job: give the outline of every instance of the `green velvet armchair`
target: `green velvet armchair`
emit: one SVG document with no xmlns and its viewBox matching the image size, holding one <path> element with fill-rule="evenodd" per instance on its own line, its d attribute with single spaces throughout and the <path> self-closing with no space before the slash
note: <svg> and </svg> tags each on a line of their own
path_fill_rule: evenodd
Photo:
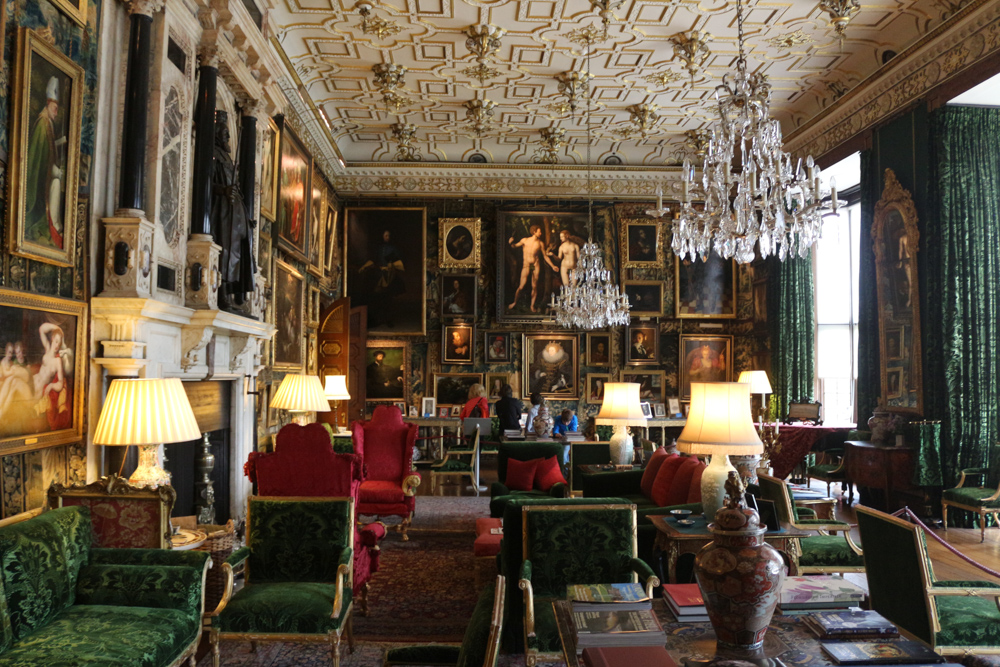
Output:
<svg viewBox="0 0 1000 667">
<path fill-rule="evenodd" d="M 871 608 L 908 633 L 927 643 L 938 653 L 943 655 L 1000 654 L 1000 584 L 984 581 L 937 581 L 934 575 L 922 527 L 864 506 L 857 506 L 857 514 L 862 543 L 864 547 Z"/>
<path fill-rule="evenodd" d="M 760 492 L 762 497 L 773 502 L 780 521 L 797 529 L 816 533 L 812 536 L 797 539 L 799 546 L 797 555 L 793 555 L 792 569 L 799 574 L 810 574 L 840 572 L 865 572 L 865 564 L 861 548 L 855 544 L 850 534 L 851 526 L 845 522 L 823 519 L 816 519 L 814 511 L 794 507 L 789 489 L 784 481 L 768 475 L 758 474 Z"/>
<path fill-rule="evenodd" d="M 461 646 L 428 644 L 407 646 L 388 649 L 383 663 L 384 667 L 393 667 L 399 665 L 427 665 L 443 667 L 495 667 L 498 660 L 500 636 L 502 630 L 506 589 L 505 578 L 500 574 L 494 584 L 485 586 L 477 602 L 462 642 Z"/>
<path fill-rule="evenodd" d="M 979 516 L 979 521 L 981 532 L 981 542 L 985 540 L 986 516 L 990 515 L 994 516 L 1000 513 L 1000 488 L 994 489 L 985 487 L 985 480 L 989 472 L 989 468 L 970 468 L 962 470 L 958 485 L 954 488 L 946 489 L 942 492 L 942 515 L 945 532 L 948 526 L 948 507 L 950 506 L 975 513 Z M 966 482 L 971 478 L 979 479 L 979 484 L 966 486 Z"/>
<path fill-rule="evenodd" d="M 846 470 L 846 461 L 843 448 L 831 448 L 821 452 L 822 459 L 814 464 L 807 467 L 807 485 L 814 479 L 819 479 L 827 484 L 827 496 L 830 496 L 830 487 L 832 483 L 839 483 L 843 492 L 848 492 L 848 504 L 853 503 L 854 491 L 853 483 L 847 479 Z"/>
<path fill-rule="evenodd" d="M 504 509 L 509 501 L 522 498 L 564 498 L 569 496 L 569 487 L 562 483 L 557 483 L 548 491 L 533 490 L 527 491 L 511 490 L 506 485 L 508 460 L 529 461 L 533 459 L 545 459 L 555 456 L 561 465 L 563 460 L 565 446 L 562 442 L 538 441 L 527 441 L 523 442 L 501 442 L 498 446 L 498 482 L 494 482 L 491 487 L 490 516 L 496 518 L 504 516 Z"/>
<path fill-rule="evenodd" d="M 525 654 L 527 667 L 533 667 L 539 662 L 559 661 L 562 654 L 562 647 L 552 604 L 554 600 L 565 599 L 568 585 L 587 583 L 624 583 L 644 580 L 649 596 L 660 583 L 649 566 L 637 557 L 635 505 L 619 503 L 595 503 L 582 505 L 527 505 L 522 508 L 522 560 L 520 568 L 519 587 L 523 593 Z"/>
<path fill-rule="evenodd" d="M 334 667 L 339 666 L 341 637 L 345 632 L 352 652 L 352 570 L 355 511 L 353 498 L 256 497 L 249 497 L 246 524 L 248 545 L 233 553 L 226 562 L 231 568 L 245 562 L 245 585 L 233 595 L 231 578 L 220 607 L 208 620 L 214 667 L 220 667 L 219 642 L 223 639 L 239 639 L 252 641 L 321 642 L 330 643 Z"/>
</svg>

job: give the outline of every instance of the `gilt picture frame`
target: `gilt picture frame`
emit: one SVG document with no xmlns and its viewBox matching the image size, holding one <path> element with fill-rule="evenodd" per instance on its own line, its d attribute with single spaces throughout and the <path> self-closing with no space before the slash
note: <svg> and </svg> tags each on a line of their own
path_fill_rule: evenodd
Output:
<svg viewBox="0 0 1000 667">
<path fill-rule="evenodd" d="M 453 365 L 473 365 L 474 359 L 476 342 L 474 325 L 470 323 L 455 323 L 442 326 L 442 344 L 441 363 Z"/>
<path fill-rule="evenodd" d="M 260 215 L 272 221 L 276 220 L 279 162 L 280 131 L 274 120 L 270 118 L 262 133 L 260 204 Z"/>
<path fill-rule="evenodd" d="M 541 333 L 523 334 L 522 349 L 522 396 L 529 396 L 536 391 L 544 397 L 560 400 L 579 399 L 579 336 L 571 334 Z"/>
<path fill-rule="evenodd" d="M 628 297 L 630 305 L 630 315 L 634 317 L 661 317 L 663 313 L 664 282 L 660 280 L 625 280 L 622 285 L 624 294 Z"/>
<path fill-rule="evenodd" d="M 659 329 L 656 324 L 640 323 L 634 323 L 626 328 L 626 363 L 636 365 L 659 365 L 660 361 L 659 340 Z"/>
<path fill-rule="evenodd" d="M 733 354 L 733 336 L 727 335 L 706 336 L 682 334 L 680 338 L 679 387 L 680 400 L 691 400 L 691 382 L 732 382 Z"/>
<path fill-rule="evenodd" d="M 478 276 L 474 274 L 441 274 L 440 281 L 440 306 L 442 319 L 462 319 L 475 320 L 477 314 L 478 290 Z"/>
<path fill-rule="evenodd" d="M 371 402 L 408 402 L 410 367 L 410 346 L 408 340 L 368 339 L 366 343 L 365 356 L 366 382 L 366 401 Z"/>
<path fill-rule="evenodd" d="M 301 372 L 304 367 L 305 355 L 304 345 L 305 297 L 305 283 L 303 274 L 291 265 L 276 259 L 274 271 L 274 293 L 276 333 L 274 339 L 274 369 Z"/>
<path fill-rule="evenodd" d="M 439 223 L 439 269 L 457 269 L 476 270 L 480 268 L 481 260 L 481 218 L 440 218 Z"/>
<path fill-rule="evenodd" d="M 705 262 L 699 256 L 695 260 L 678 258 L 675 262 L 675 317 L 679 319 L 735 319 L 737 314 L 737 271 L 735 259 L 726 260 L 712 251 Z"/>
<path fill-rule="evenodd" d="M 435 400 L 438 407 L 450 407 L 454 405 L 464 406 L 468 399 L 468 393 L 472 385 L 483 382 L 483 373 L 436 373 L 433 375 Z"/>
<path fill-rule="evenodd" d="M 596 367 L 610 367 L 612 354 L 612 342 L 610 333 L 588 333 L 586 340 L 587 349 L 586 354 L 586 365 Z"/>
<path fill-rule="evenodd" d="M 280 248 L 302 262 L 309 263 L 309 248 L 312 196 L 312 160 L 310 154 L 292 130 L 285 126 L 280 135 L 277 213 L 275 223 L 277 241 Z"/>
<path fill-rule="evenodd" d="M 486 331 L 484 341 L 484 355 L 487 363 L 509 363 L 513 360 L 512 339 L 511 332 L 503 331 Z"/>
<path fill-rule="evenodd" d="M 662 235 L 661 221 L 649 218 L 637 218 L 622 220 L 619 235 L 620 253 L 623 268 L 650 268 L 663 269 L 665 260 Z"/>
<path fill-rule="evenodd" d="M 88 0 L 51 0 L 54 5 L 58 8 L 77 24 L 82 27 L 87 25 L 88 9 Z"/>
<path fill-rule="evenodd" d="M 623 368 L 621 375 L 621 382 L 640 384 L 639 396 L 641 401 L 654 402 L 663 402 L 666 382 L 665 372 L 660 370 L 651 370 L 644 368 Z"/>
<path fill-rule="evenodd" d="M 307 271 L 321 280 L 325 274 L 324 234 L 326 227 L 327 201 L 329 189 L 324 179 L 316 168 L 314 161 L 312 169 L 312 201 L 310 205 L 308 254 L 309 260 Z"/>
</svg>

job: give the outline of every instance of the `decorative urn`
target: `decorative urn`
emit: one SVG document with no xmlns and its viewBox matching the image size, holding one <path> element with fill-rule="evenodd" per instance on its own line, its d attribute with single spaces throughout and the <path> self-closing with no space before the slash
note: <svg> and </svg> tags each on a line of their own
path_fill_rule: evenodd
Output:
<svg viewBox="0 0 1000 667">
<path fill-rule="evenodd" d="M 550 415 L 548 407 L 543 401 L 539 407 L 538 413 L 534 418 L 532 422 L 533 430 L 537 438 L 550 438 L 554 421 Z"/>
<path fill-rule="evenodd" d="M 765 527 L 761 526 L 758 512 L 747 507 L 743 498 L 744 487 L 738 473 L 732 470 L 725 485 L 727 494 L 726 503 L 715 515 L 715 522 L 708 527 L 714 535 L 714 541 L 705 546 L 697 555 L 695 561 L 696 578 L 720 648 L 753 652 L 760 650 L 768 627 L 779 599 L 779 593 L 784 574 L 784 562 L 778 551 L 764 541 Z"/>
</svg>

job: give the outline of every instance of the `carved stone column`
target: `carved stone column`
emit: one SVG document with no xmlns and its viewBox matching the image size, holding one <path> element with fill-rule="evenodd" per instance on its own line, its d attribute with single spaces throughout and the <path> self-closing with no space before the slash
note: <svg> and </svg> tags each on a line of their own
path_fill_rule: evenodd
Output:
<svg viewBox="0 0 1000 667">
<path fill-rule="evenodd" d="M 108 218 L 102 220 L 105 230 L 104 288 L 100 296 L 133 297 L 149 298 L 151 294 L 151 284 L 152 248 L 154 228 L 153 224 L 147 220 L 141 210 L 134 210 L 137 215 Z"/>
<path fill-rule="evenodd" d="M 191 235 L 211 235 L 210 217 L 211 207 L 213 159 L 215 136 L 215 117 L 218 71 L 218 57 L 215 48 L 203 47 L 200 57 L 199 82 L 195 114 L 195 136 L 193 160 L 192 207 Z"/>
</svg>

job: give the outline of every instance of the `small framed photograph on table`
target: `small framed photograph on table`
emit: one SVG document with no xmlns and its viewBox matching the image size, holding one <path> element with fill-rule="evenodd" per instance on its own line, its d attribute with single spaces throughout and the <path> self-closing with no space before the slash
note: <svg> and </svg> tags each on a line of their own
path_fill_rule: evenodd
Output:
<svg viewBox="0 0 1000 667">
<path fill-rule="evenodd" d="M 419 418 L 419 411 L 416 405 L 410 405 L 408 411 L 408 416 L 411 418 Z"/>
<path fill-rule="evenodd" d="M 437 413 L 438 418 L 449 418 L 449 407 L 445 406 L 438 407 L 438 415 Z"/>
<path fill-rule="evenodd" d="M 653 409 L 653 416 L 656 418 L 666 418 L 666 407 L 663 403 L 657 402 L 652 405 Z"/>
<path fill-rule="evenodd" d="M 643 415 L 645 418 L 650 419 L 653 417 L 651 405 L 648 401 L 644 401 L 640 403 L 640 404 Z"/>
<path fill-rule="evenodd" d="M 434 416 L 436 412 L 436 398 L 432 396 L 423 397 L 421 405 L 421 412 L 423 416 L 429 418 Z"/>
</svg>

